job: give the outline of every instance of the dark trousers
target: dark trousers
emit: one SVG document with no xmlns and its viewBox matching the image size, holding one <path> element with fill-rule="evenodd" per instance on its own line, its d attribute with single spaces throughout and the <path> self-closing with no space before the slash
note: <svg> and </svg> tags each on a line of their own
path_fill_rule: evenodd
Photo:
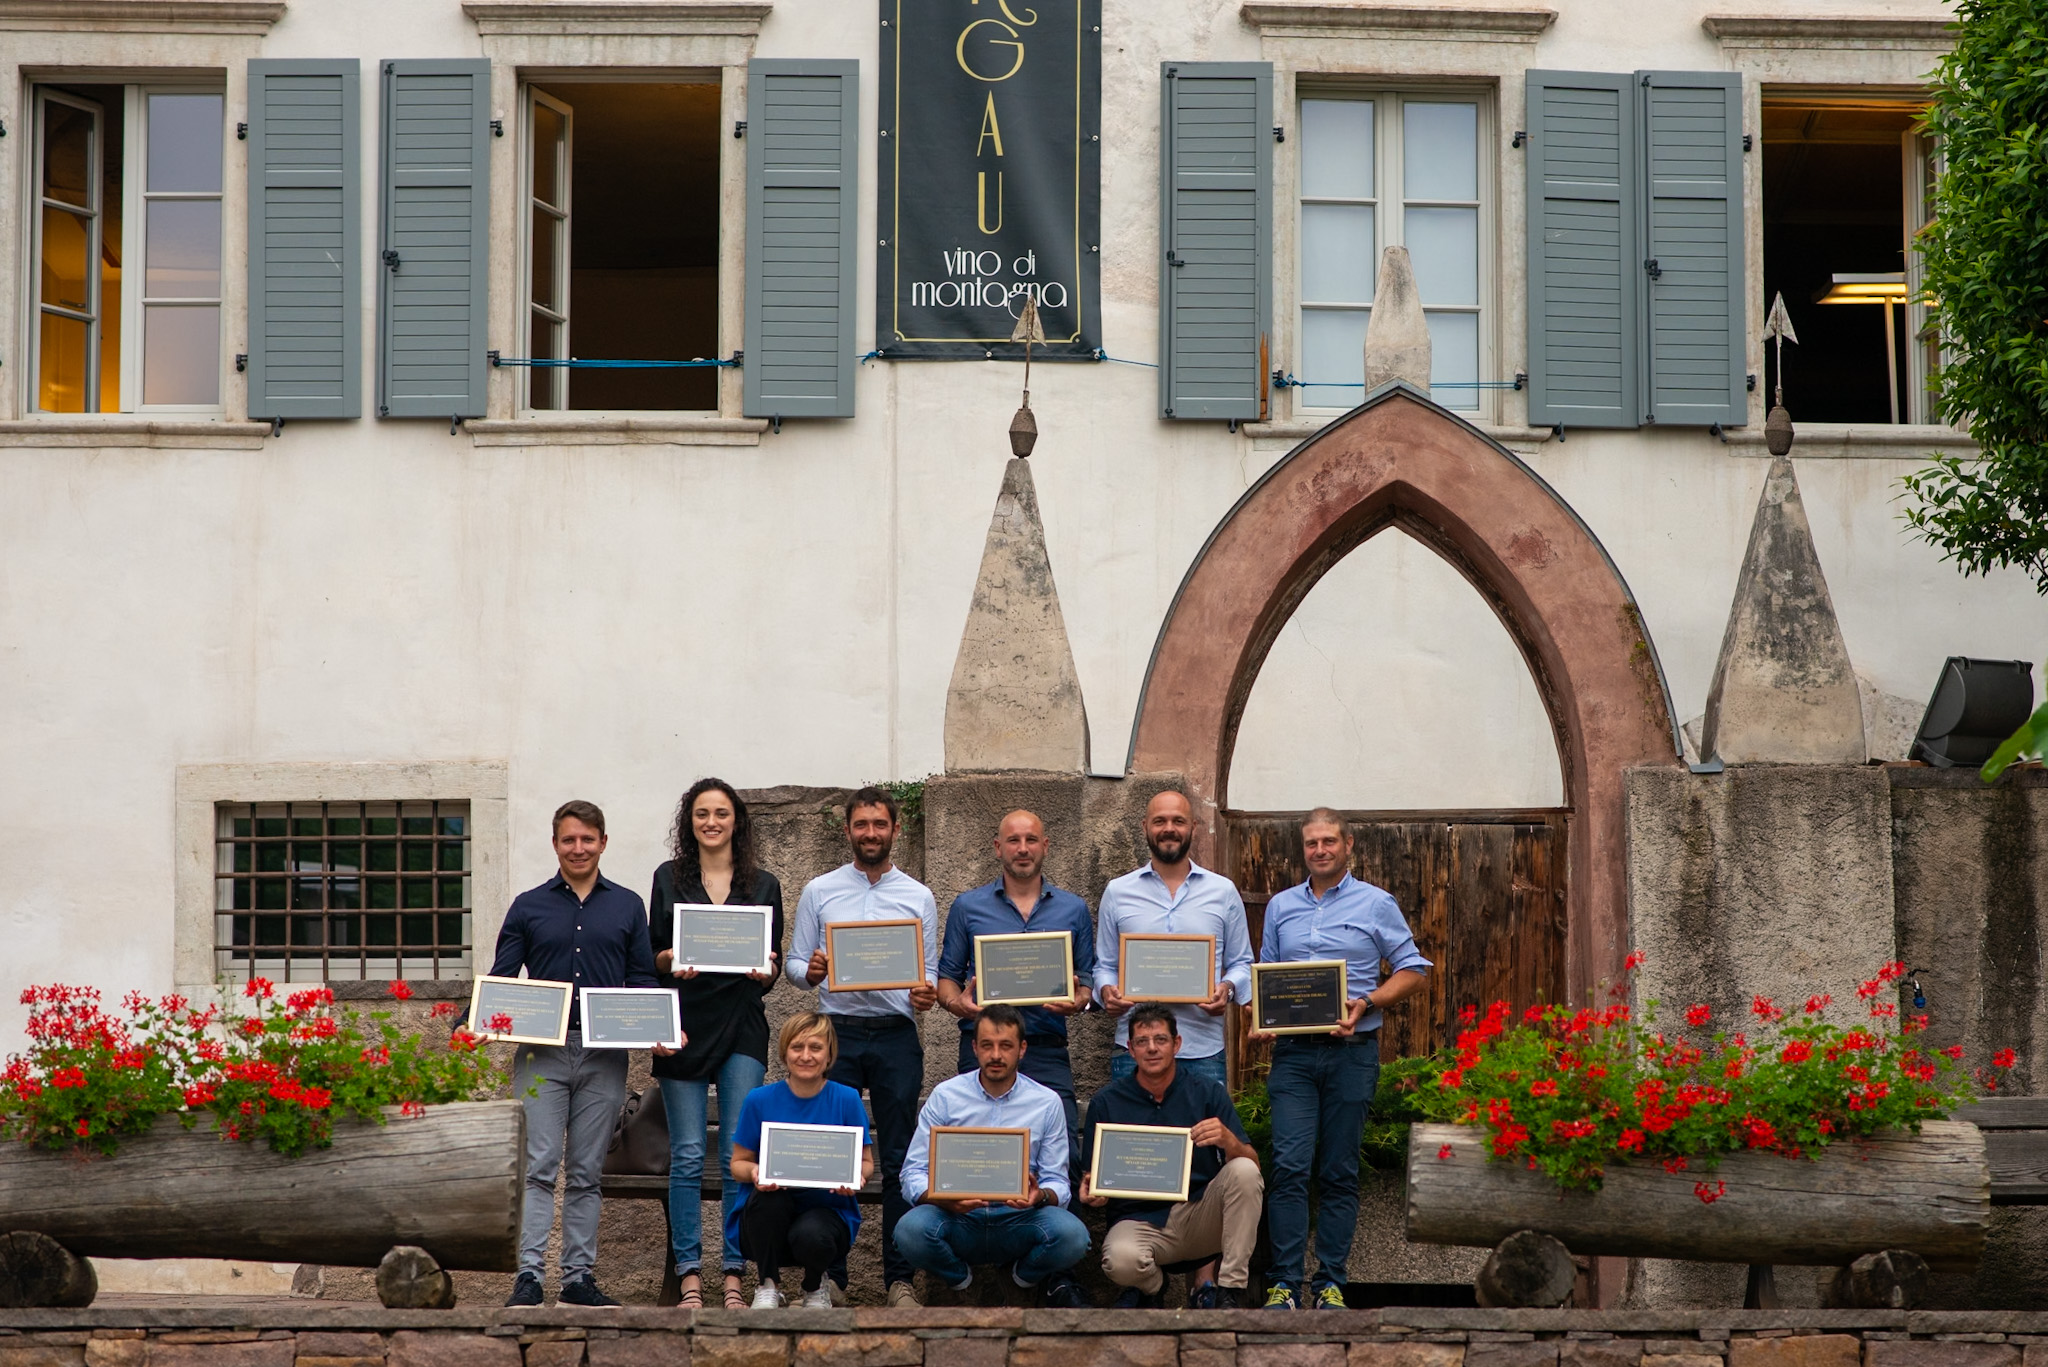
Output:
<svg viewBox="0 0 2048 1367">
<path fill-rule="evenodd" d="M 895 1225 L 909 1208 L 901 1192 L 901 1171 L 916 1127 L 924 1069 L 923 1049 L 915 1021 L 902 1016 L 865 1017 L 831 1015 L 840 1050 L 829 1079 L 868 1092 L 881 1171 L 882 1201 L 882 1240 L 885 1284 L 912 1281 L 913 1269 L 895 1244 Z M 843 1257 L 832 1266 L 833 1280 L 844 1287 L 847 1275 Z"/>
<path fill-rule="evenodd" d="M 1282 1037 L 1275 1044 L 1267 1085 L 1271 1104 L 1273 1147 L 1272 1174 L 1267 1187 L 1272 1279 L 1297 1288 L 1302 1284 L 1310 1221 L 1308 1191 L 1312 1171 L 1319 1188 L 1315 1244 L 1317 1285 L 1344 1285 L 1358 1206 L 1359 1145 L 1380 1072 L 1377 1032 L 1361 1040 L 1342 1044 L 1324 1036 Z"/>
<path fill-rule="evenodd" d="M 1073 1189 L 1078 1190 L 1079 1178 L 1086 1165 L 1080 1152 L 1079 1118 L 1067 1040 L 1059 1036 L 1038 1035 L 1026 1037 L 1026 1049 L 1019 1067 L 1020 1073 L 1057 1093 L 1062 1099 L 1068 1136 L 1070 1181 Z M 973 1031 L 963 1030 L 961 1034 L 958 1073 L 977 1071 L 979 1065 L 973 1051 Z"/>
<path fill-rule="evenodd" d="M 739 1225 L 741 1251 L 746 1258 L 756 1264 L 762 1284 L 778 1280 L 781 1268 L 795 1264 L 803 1269 L 803 1290 L 817 1291 L 828 1268 L 844 1261 L 851 1245 L 851 1235 L 840 1213 L 817 1206 L 798 1212 L 795 1193 L 786 1189 L 768 1192 L 753 1191 L 741 1211 Z"/>
</svg>

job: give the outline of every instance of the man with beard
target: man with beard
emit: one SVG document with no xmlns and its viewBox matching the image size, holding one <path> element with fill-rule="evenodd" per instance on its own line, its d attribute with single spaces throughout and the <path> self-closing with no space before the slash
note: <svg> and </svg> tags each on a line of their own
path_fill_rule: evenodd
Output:
<svg viewBox="0 0 2048 1367">
<path fill-rule="evenodd" d="M 1091 1238 L 1083 1222 L 1063 1207 L 1069 1198 L 1066 1122 L 1058 1096 L 1020 1073 L 1019 1063 L 1028 1056 L 1024 1020 L 1018 1008 L 995 1002 L 979 1013 L 972 1035 L 978 1068 L 938 1083 L 924 1107 L 902 1176 L 906 1198 L 915 1205 L 899 1226 L 897 1236 L 909 1261 L 961 1292 L 972 1285 L 974 1264 L 1007 1264 L 1012 1281 L 1021 1288 L 1043 1287 L 1049 1307 L 1080 1308 L 1087 1304 L 1069 1271 L 1089 1249 Z M 1029 1131 L 1026 1188 L 1021 1197 L 1007 1200 L 949 1197 L 929 1166 L 934 1127 L 1021 1129 Z"/>
<path fill-rule="evenodd" d="M 1128 1025 L 1122 1018 L 1133 1004 L 1119 992 L 1121 935 L 1128 934 L 1204 935 L 1214 941 L 1218 979 L 1212 997 L 1199 1003 L 1173 1005 L 1180 1040 L 1178 1066 L 1184 1072 L 1227 1086 L 1224 1016 L 1233 1000 L 1249 1001 L 1251 952 L 1245 908 L 1237 888 L 1228 878 L 1199 866 L 1189 857 L 1194 830 L 1191 805 L 1183 793 L 1168 791 L 1156 795 L 1148 805 L 1143 832 L 1151 855 L 1149 863 L 1108 883 L 1101 898 L 1096 951 L 1096 981 L 1103 1008 L 1119 1019 L 1110 1070 L 1113 1082 L 1130 1076 L 1136 1069 L 1127 1046 Z"/>
<path fill-rule="evenodd" d="M 991 882 L 958 894 L 948 911 L 938 979 L 939 1004 L 961 1019 L 959 1073 L 976 1069 L 975 1024 L 981 1009 L 974 977 L 976 936 L 1067 931 L 1071 938 L 1074 979 L 1071 1000 L 1021 1007 L 1025 1047 L 1019 1067 L 1023 1075 L 1054 1091 L 1062 1100 L 1071 1157 L 1078 1147 L 1078 1116 L 1068 1044 L 1067 1018 L 1085 1009 L 1091 999 L 1094 968 L 1094 926 L 1085 901 L 1043 877 L 1042 868 L 1050 843 L 1040 820 L 1033 812 L 1018 809 L 1002 818 L 993 844 L 1003 873 Z"/>
<path fill-rule="evenodd" d="M 847 806 L 845 828 L 853 861 L 806 884 L 798 903 L 786 972 L 797 985 L 818 988 L 830 971 L 824 928 L 832 923 L 916 919 L 922 922 L 924 984 L 908 990 L 819 992 L 819 1010 L 828 1016 L 837 1034 L 839 1054 L 828 1079 L 867 1092 L 872 1105 L 882 1178 L 882 1240 L 888 1305 L 915 1306 L 911 1266 L 895 1245 L 895 1226 L 908 1207 L 901 1190 L 901 1172 L 916 1125 L 924 1063 L 916 1016 L 936 1003 L 937 913 L 932 891 L 893 866 L 891 855 L 899 828 L 897 800 L 885 789 L 869 786 L 854 793 Z M 848 1271 L 843 1262 L 831 1269 L 831 1278 L 843 1292 Z"/>
</svg>

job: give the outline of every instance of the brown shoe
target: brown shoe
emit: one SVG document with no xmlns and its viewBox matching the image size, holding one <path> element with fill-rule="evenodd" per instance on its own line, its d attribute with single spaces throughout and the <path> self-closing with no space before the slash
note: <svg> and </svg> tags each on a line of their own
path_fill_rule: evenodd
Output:
<svg viewBox="0 0 2048 1367">
<path fill-rule="evenodd" d="M 919 1308 L 921 1304 L 917 1297 L 913 1287 L 909 1282 L 891 1282 L 887 1289 L 886 1303 L 891 1308 Z"/>
</svg>

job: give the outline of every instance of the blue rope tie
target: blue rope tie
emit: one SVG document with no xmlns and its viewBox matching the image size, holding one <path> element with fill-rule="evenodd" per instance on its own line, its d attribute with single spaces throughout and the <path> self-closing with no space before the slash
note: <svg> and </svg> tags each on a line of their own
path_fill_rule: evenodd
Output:
<svg viewBox="0 0 2048 1367">
<path fill-rule="evenodd" d="M 1101 348 L 1097 348 L 1092 354 L 1093 359 L 1099 362 L 1109 362 L 1158 369 L 1157 363 L 1132 360 L 1110 356 Z"/>
<path fill-rule="evenodd" d="M 737 367 L 741 362 L 720 358 L 687 360 L 548 358 L 493 357 L 491 364 L 495 367 L 557 368 L 570 369 L 639 369 Z"/>
<path fill-rule="evenodd" d="M 1316 387 L 1328 388 L 1364 388 L 1363 382 L 1327 382 L 1299 379 L 1291 373 L 1284 373 L 1274 378 L 1273 387 L 1277 389 Z M 1520 389 L 1520 383 L 1515 381 L 1471 381 L 1453 382 L 1431 381 L 1429 388 Z"/>
</svg>

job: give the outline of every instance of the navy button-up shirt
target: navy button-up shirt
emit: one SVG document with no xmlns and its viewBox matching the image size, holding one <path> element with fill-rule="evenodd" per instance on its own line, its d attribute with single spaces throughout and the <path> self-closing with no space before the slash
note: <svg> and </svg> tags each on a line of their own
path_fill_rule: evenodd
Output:
<svg viewBox="0 0 2048 1367">
<path fill-rule="evenodd" d="M 571 983 L 576 987 L 651 987 L 659 985 L 650 944 L 647 914 L 639 895 L 599 875 L 588 898 L 581 902 L 561 874 L 514 899 L 500 931 L 491 976 L 517 976 L 523 967 L 531 978 Z M 580 1030 L 580 991 L 572 997 L 568 1029 Z"/>
<path fill-rule="evenodd" d="M 1001 877 L 957 895 L 948 911 L 938 976 L 963 986 L 974 973 L 974 939 L 979 936 L 1069 931 L 1075 975 L 1085 984 L 1092 983 L 1095 964 L 1094 925 L 1087 906 L 1079 896 L 1057 887 L 1048 879 L 1042 880 L 1040 896 L 1027 920 L 1005 892 Z M 1040 1006 L 1018 1007 L 1024 1019 L 1026 1036 L 1067 1036 L 1067 1019 Z M 973 1030 L 973 1021 L 961 1020 L 962 1032 Z"/>
<path fill-rule="evenodd" d="M 1092 1172 L 1096 1126 L 1106 1124 L 1191 1128 L 1205 1119 L 1219 1119 L 1241 1142 L 1250 1143 L 1230 1094 L 1223 1086 L 1179 1067 L 1163 1096 L 1155 1098 L 1133 1074 L 1096 1090 L 1089 1104 L 1083 1130 L 1083 1162 Z M 1105 1209 L 1110 1226 L 1124 1219 L 1137 1219 L 1161 1227 L 1177 1202 L 1110 1198 Z M 1225 1161 L 1222 1149 L 1198 1144 L 1193 1151 L 1188 1200 L 1200 1201 L 1210 1180 L 1220 1172 Z"/>
</svg>

